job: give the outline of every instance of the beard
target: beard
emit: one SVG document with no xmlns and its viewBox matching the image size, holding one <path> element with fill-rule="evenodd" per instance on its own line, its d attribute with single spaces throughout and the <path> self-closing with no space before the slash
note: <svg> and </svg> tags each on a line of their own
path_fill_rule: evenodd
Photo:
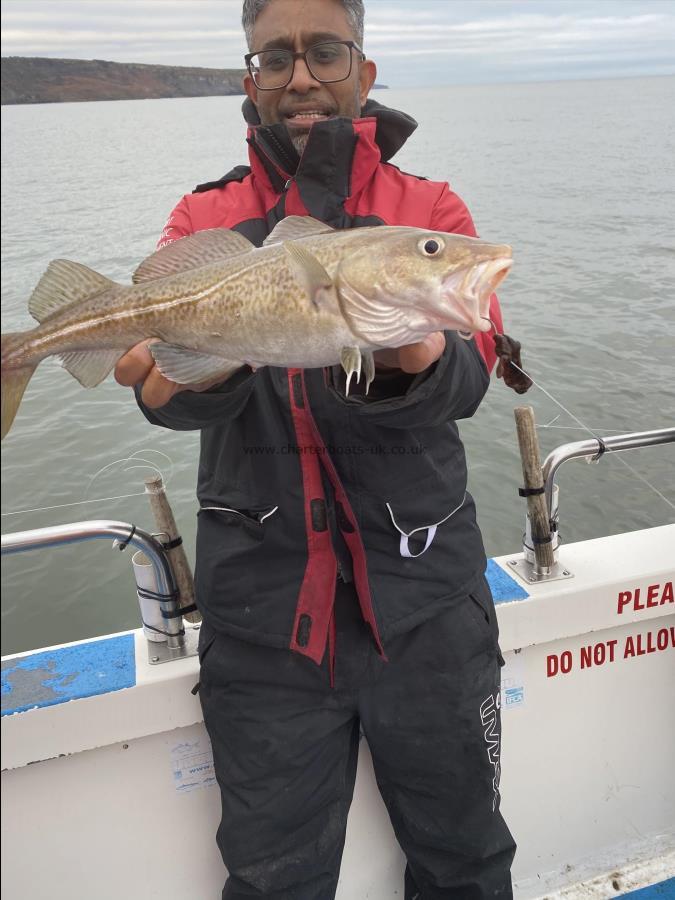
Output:
<svg viewBox="0 0 675 900">
<path fill-rule="evenodd" d="M 293 145 L 299 156 L 302 156 L 308 141 L 309 135 L 309 131 L 300 133 L 291 133 L 289 129 L 289 136 Z"/>
</svg>

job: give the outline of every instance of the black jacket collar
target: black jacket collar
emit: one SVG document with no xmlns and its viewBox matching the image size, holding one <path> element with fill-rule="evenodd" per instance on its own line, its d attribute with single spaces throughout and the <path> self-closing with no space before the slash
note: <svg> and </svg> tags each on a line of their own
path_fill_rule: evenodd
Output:
<svg viewBox="0 0 675 900">
<path fill-rule="evenodd" d="M 296 175 L 300 162 L 300 158 L 291 141 L 285 126 L 281 123 L 269 126 L 261 125 L 257 110 L 248 97 L 242 105 L 242 112 L 247 123 L 251 126 L 255 136 L 255 140 L 269 159 L 283 172 L 290 176 Z M 410 116 L 400 111 L 389 108 L 369 98 L 362 109 L 361 118 L 374 118 L 376 122 L 375 142 L 379 148 L 382 161 L 389 161 L 417 128 L 417 122 Z M 321 130 L 332 123 L 318 123 L 313 127 L 312 132 Z M 305 154 L 303 154 L 302 167 L 305 168 Z M 307 149 L 311 150 L 309 142 Z"/>
</svg>

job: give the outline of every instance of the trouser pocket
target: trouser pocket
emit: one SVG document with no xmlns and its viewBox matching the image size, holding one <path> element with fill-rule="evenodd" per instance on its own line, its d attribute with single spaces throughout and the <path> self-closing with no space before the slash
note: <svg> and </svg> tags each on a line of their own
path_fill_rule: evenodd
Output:
<svg viewBox="0 0 675 900">
<path fill-rule="evenodd" d="M 213 646 L 217 636 L 216 632 L 202 621 L 198 644 L 198 655 L 200 666 L 200 678 L 190 691 L 195 696 L 200 690 L 203 678 L 203 667 L 206 658 Z"/>
<path fill-rule="evenodd" d="M 486 641 L 490 641 L 496 653 L 500 666 L 504 666 L 504 660 L 499 645 L 499 629 L 495 607 L 490 588 L 486 579 L 482 577 L 475 588 L 468 594 L 464 605 L 468 618 L 472 625 L 472 629 L 476 634 L 480 634 Z"/>
</svg>

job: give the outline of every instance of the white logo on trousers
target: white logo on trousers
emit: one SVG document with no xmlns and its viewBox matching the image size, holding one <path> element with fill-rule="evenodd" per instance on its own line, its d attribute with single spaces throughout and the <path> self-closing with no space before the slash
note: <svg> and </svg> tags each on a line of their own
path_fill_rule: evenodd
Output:
<svg viewBox="0 0 675 900">
<path fill-rule="evenodd" d="M 494 768 L 493 788 L 494 794 L 492 811 L 495 811 L 499 794 L 499 786 L 501 769 L 500 764 L 500 733 L 498 727 L 497 713 L 500 707 L 500 694 L 498 691 L 494 696 L 490 695 L 483 701 L 480 707 L 481 720 L 484 730 L 484 737 L 487 748 L 488 759 Z"/>
</svg>

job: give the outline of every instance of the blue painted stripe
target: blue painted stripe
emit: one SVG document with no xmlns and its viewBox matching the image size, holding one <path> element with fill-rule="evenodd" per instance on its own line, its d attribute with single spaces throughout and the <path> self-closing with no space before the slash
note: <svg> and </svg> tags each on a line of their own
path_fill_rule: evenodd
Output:
<svg viewBox="0 0 675 900">
<path fill-rule="evenodd" d="M 675 898 L 675 876 L 659 883 L 626 893 L 621 896 L 635 898 L 635 900 L 665 900 Z"/>
<path fill-rule="evenodd" d="M 494 559 L 489 559 L 485 574 L 488 582 L 490 586 L 495 603 L 516 601 L 525 599 L 530 596 L 528 592 L 504 570 L 501 566 L 496 563 Z"/>
<path fill-rule="evenodd" d="M 136 682 L 134 650 L 134 636 L 130 634 L 56 649 L 52 651 L 40 651 L 19 659 L 10 659 L 2 662 L 2 716 L 115 691 L 134 686 Z M 522 600 L 530 595 L 492 559 L 488 561 L 486 575 L 496 603 Z"/>
<path fill-rule="evenodd" d="M 133 687 L 136 682 L 134 635 L 130 634 L 60 648 L 50 651 L 41 651 L 19 659 L 10 659 L 2 662 L 2 716 L 6 715 Z"/>
</svg>

